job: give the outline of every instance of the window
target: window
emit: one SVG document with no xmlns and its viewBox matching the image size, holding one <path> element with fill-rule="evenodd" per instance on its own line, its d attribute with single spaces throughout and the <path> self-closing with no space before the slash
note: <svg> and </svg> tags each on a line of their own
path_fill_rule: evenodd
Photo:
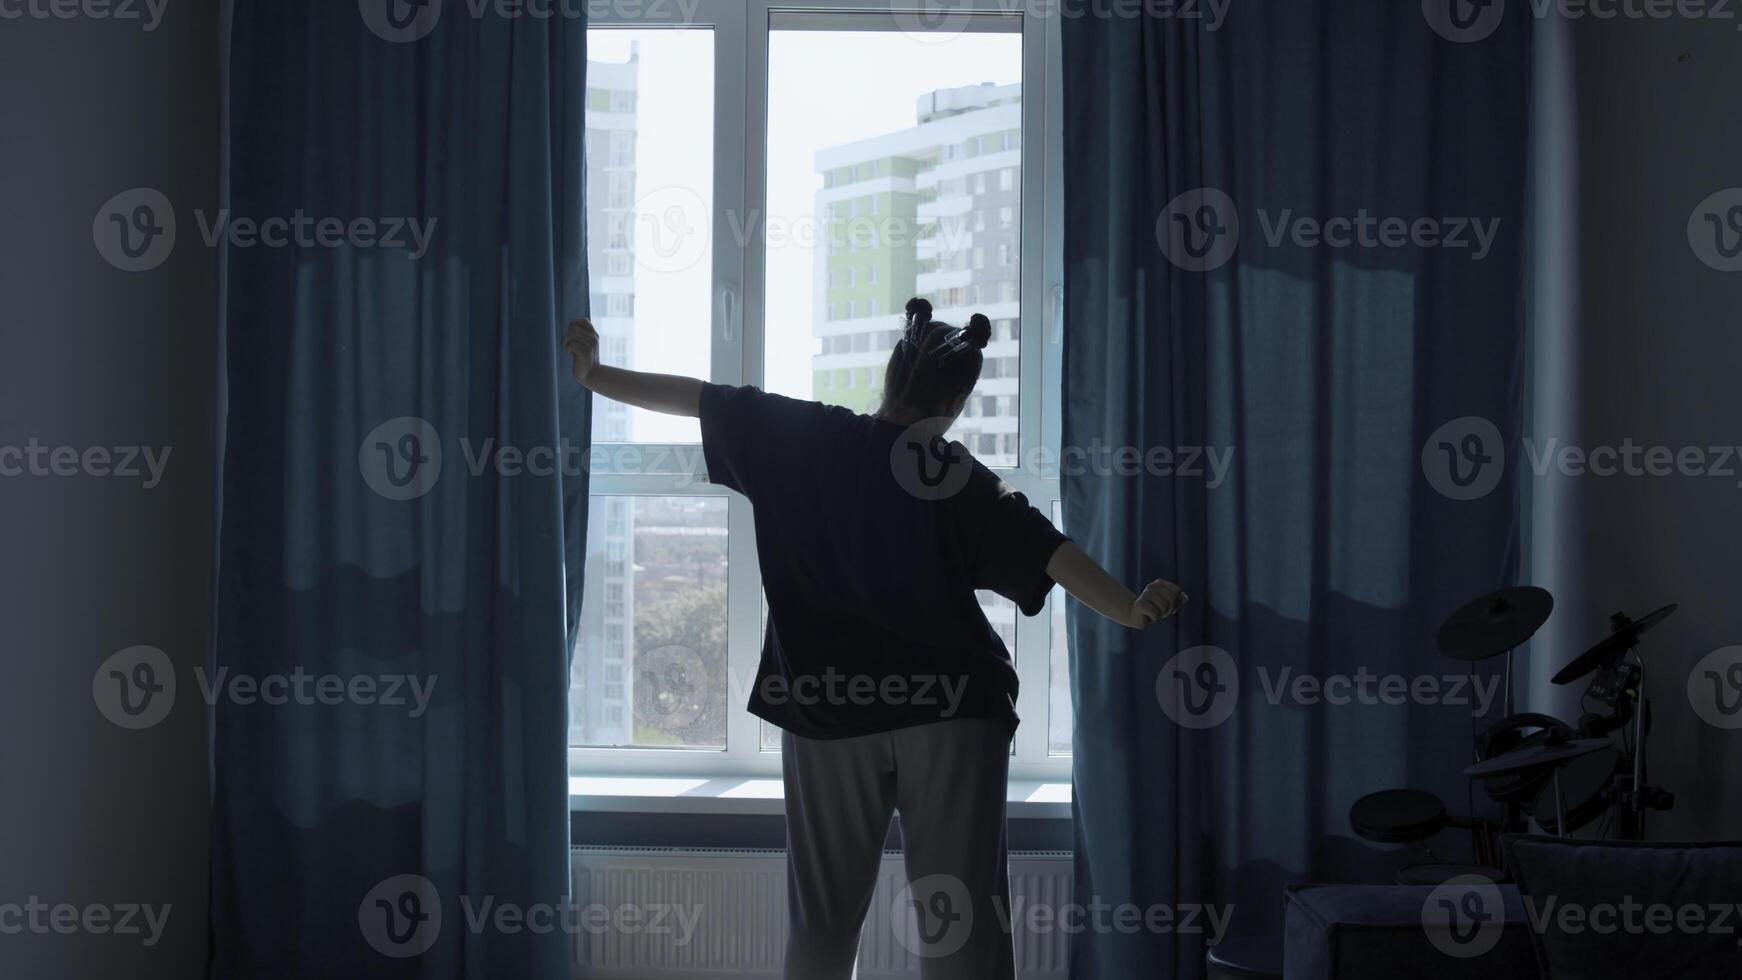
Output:
<svg viewBox="0 0 1742 980">
<path fill-rule="evenodd" d="M 583 746 L 695 748 L 725 746 L 728 686 L 713 681 L 727 677 L 727 504 L 723 496 L 646 496 L 594 495 L 589 503 L 588 566 L 613 553 L 630 558 L 619 574 L 589 574 L 585 583 L 579 642 L 571 676 L 571 744 Z"/>
<path fill-rule="evenodd" d="M 993 317 L 997 352 L 988 351 L 980 384 L 951 434 L 1043 509 L 1057 500 L 1057 479 L 1025 460 L 1057 439 L 1058 349 L 1040 309 L 1025 319 L 1024 299 L 1047 296 L 1058 271 L 1056 221 L 1039 210 L 1057 186 L 1024 188 L 1019 171 L 1039 166 L 1059 137 L 1021 142 L 1021 130 L 1044 116 L 1023 91 L 1042 92 L 1052 18 L 1026 17 L 996 0 L 963 0 L 979 23 L 950 40 L 947 59 L 928 40 L 907 35 L 880 0 L 831 0 L 783 11 L 770 0 L 695 0 L 693 6 L 632 5 L 593 16 L 589 26 L 588 222 L 595 309 L 615 324 L 601 346 L 608 362 L 711 379 L 872 411 L 878 406 L 884 362 L 901 335 L 898 313 L 909 295 L 927 296 L 942 318 L 962 323 L 975 311 Z M 586 586 L 572 680 L 571 765 L 584 773 L 779 776 L 779 736 L 742 709 L 759 659 L 763 619 L 749 501 L 706 482 L 695 421 L 632 413 L 596 399 Z M 1003 598 L 984 592 L 978 600 L 1013 654 L 1022 683 L 1012 777 L 1058 779 L 1069 774 L 1068 658 L 1058 597 L 1047 615 L 1025 619 Z M 925 73 L 889 72 L 889 64 L 927 63 Z"/>
</svg>

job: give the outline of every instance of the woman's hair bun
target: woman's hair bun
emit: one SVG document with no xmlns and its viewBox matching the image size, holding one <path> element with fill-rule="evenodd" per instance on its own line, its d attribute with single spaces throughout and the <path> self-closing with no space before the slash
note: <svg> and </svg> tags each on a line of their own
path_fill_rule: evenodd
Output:
<svg viewBox="0 0 1742 980">
<path fill-rule="evenodd" d="M 991 337 L 991 321 L 983 314 L 975 313 L 970 318 L 967 324 L 963 329 L 963 335 L 975 348 L 984 349 L 987 345 Z"/>
<path fill-rule="evenodd" d="M 905 310 L 908 322 L 911 325 L 928 323 L 932 318 L 933 309 L 929 301 L 919 297 L 913 297 L 906 303 Z"/>
</svg>

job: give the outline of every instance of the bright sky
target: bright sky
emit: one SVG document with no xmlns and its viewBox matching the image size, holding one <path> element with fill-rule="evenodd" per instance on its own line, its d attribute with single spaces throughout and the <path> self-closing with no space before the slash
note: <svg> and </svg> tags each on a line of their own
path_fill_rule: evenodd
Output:
<svg viewBox="0 0 1742 980">
<path fill-rule="evenodd" d="M 814 163 L 817 150 L 914 126 L 918 97 L 936 89 L 990 82 L 1001 85 L 1020 81 L 1020 35 L 977 33 L 921 41 L 898 32 L 777 32 L 770 40 L 767 222 L 773 233 L 767 255 L 767 337 L 766 389 L 810 397 L 810 360 L 818 345 L 812 334 L 814 195 L 823 185 Z M 701 29 L 635 31 L 596 29 L 589 32 L 590 61 L 627 61 L 630 40 L 640 41 L 637 195 L 663 214 L 674 200 L 701 201 L 712 207 L 713 37 Z M 708 377 L 708 328 L 712 313 L 711 252 L 677 249 L 678 261 L 637 260 L 635 368 Z M 631 417 L 633 438 L 642 441 L 699 441 L 695 422 L 638 412 Z M 638 251 L 647 248 L 658 214 L 637 215 Z M 760 237 L 745 244 L 760 247 Z"/>
</svg>

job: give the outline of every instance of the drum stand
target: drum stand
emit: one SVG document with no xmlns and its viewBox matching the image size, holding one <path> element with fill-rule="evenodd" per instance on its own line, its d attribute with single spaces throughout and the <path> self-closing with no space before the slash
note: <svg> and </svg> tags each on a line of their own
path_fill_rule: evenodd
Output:
<svg viewBox="0 0 1742 980">
<path fill-rule="evenodd" d="M 1633 702 L 1633 737 L 1631 774 L 1616 774 L 1608 791 L 1617 814 L 1616 833 L 1619 840 L 1641 841 L 1646 839 L 1646 811 L 1650 809 L 1670 810 L 1674 804 L 1674 795 L 1663 788 L 1645 784 L 1646 772 L 1646 752 L 1650 701 L 1645 694 L 1646 666 L 1636 644 L 1628 648 L 1623 658 L 1624 663 L 1630 658 L 1635 675 L 1634 682 L 1629 689 L 1622 692 L 1623 697 Z"/>
</svg>

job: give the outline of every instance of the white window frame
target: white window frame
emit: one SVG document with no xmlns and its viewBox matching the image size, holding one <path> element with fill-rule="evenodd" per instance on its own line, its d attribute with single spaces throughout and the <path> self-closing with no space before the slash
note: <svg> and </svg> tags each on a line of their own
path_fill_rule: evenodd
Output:
<svg viewBox="0 0 1742 980">
<path fill-rule="evenodd" d="M 884 0 L 695 0 L 690 18 L 682 21 L 684 5 L 632 5 L 592 16 L 588 28 L 704 28 L 714 36 L 713 316 L 710 328 L 712 381 L 729 384 L 763 384 L 765 264 L 760 240 L 741 247 L 732 237 L 733 215 L 765 213 L 768 61 L 771 17 L 778 16 L 781 28 L 815 25 L 817 29 L 896 30 L 895 16 Z M 1020 342 L 1019 466 L 995 471 L 1047 514 L 1059 494 L 1057 477 L 1032 466 L 1032 449 L 1059 444 L 1061 228 L 1060 183 L 1061 138 L 1047 122 L 1059 105 L 1057 17 L 1024 17 L 1000 0 L 961 0 L 977 14 L 972 26 L 1019 23 L 1023 38 L 1023 130 L 1045 138 L 1022 140 L 1019 226 Z M 682 469 L 683 461 L 700 461 L 693 445 L 644 445 L 643 459 L 664 459 L 666 467 L 629 473 L 593 471 L 593 495 L 722 496 L 728 500 L 728 669 L 731 676 L 725 749 L 570 747 L 572 776 L 688 776 L 712 778 L 779 778 L 780 753 L 761 749 L 761 721 L 743 707 L 761 655 L 761 590 L 750 502 L 734 492 L 703 482 L 704 472 Z M 1068 780 L 1071 756 L 1049 754 L 1051 604 L 1041 615 L 1018 618 L 1014 653 L 1022 686 L 1017 710 L 1024 720 L 1015 735 L 1011 782 Z"/>
</svg>

